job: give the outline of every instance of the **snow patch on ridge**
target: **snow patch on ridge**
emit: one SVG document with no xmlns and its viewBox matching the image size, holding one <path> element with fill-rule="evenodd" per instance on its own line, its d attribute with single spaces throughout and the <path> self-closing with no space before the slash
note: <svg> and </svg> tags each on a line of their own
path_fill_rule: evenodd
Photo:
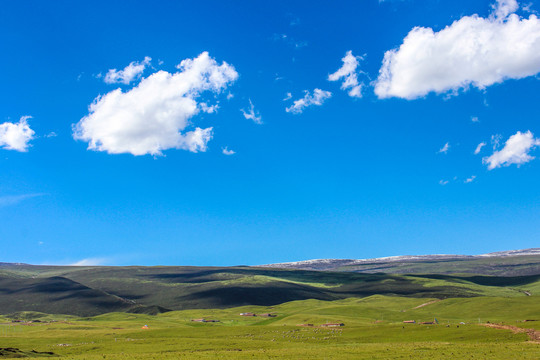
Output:
<svg viewBox="0 0 540 360">
<path fill-rule="evenodd" d="M 405 262 L 412 261 L 454 260 L 493 257 L 521 256 L 540 255 L 540 248 L 529 248 L 529 249 L 502 251 L 476 255 L 463 255 L 443 254 L 421 255 L 409 255 L 393 256 L 365 259 L 316 259 L 263 265 L 258 265 L 261 267 L 286 268 L 310 268 L 314 269 L 325 268 L 333 268 L 343 266 L 350 266 L 371 263 Z"/>
</svg>

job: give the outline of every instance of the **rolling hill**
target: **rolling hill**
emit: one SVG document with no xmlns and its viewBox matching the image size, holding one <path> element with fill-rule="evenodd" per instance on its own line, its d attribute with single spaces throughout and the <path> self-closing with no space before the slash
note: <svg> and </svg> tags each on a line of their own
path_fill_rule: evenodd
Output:
<svg viewBox="0 0 540 360">
<path fill-rule="evenodd" d="M 365 298 L 373 295 L 402 296 L 412 298 L 469 298 L 487 296 L 512 297 L 526 297 L 540 294 L 540 255 L 513 255 L 465 258 L 427 258 L 382 260 L 360 263 L 324 263 L 334 271 L 291 269 L 291 264 L 280 268 L 262 267 L 230 267 L 130 266 L 126 267 L 114 266 L 79 267 L 71 266 L 40 266 L 4 263 L 0 264 L 0 314 L 10 314 L 22 311 L 33 311 L 84 316 L 91 316 L 115 311 L 154 314 L 175 310 L 198 309 L 220 309 L 249 305 L 270 306 L 298 300 L 312 299 L 329 301 L 351 298 Z M 391 274 L 413 268 L 431 271 L 410 271 L 417 274 Z M 375 266 L 388 268 L 387 273 L 370 273 Z M 506 276 L 484 274 L 508 274 L 511 265 L 514 273 L 528 275 Z M 359 266 L 371 267 L 367 272 L 358 271 Z M 463 274 L 476 269 L 476 274 Z M 459 268 L 453 267 L 456 262 L 460 264 Z M 312 262 L 310 266 L 320 266 Z"/>
</svg>

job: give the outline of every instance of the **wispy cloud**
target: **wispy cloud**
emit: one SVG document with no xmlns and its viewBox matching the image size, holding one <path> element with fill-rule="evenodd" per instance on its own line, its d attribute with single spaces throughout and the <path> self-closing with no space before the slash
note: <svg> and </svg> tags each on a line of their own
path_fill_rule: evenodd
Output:
<svg viewBox="0 0 540 360">
<path fill-rule="evenodd" d="M 294 101 L 293 105 L 286 108 L 286 112 L 291 112 L 294 114 L 298 114 L 302 113 L 305 108 L 313 105 L 320 106 L 324 103 L 326 99 L 328 99 L 332 96 L 332 92 L 326 91 L 317 88 L 313 90 L 313 96 L 309 91 L 305 90 L 305 94 L 303 98 Z"/>
<path fill-rule="evenodd" d="M 57 133 L 53 131 L 43 136 L 46 138 L 48 138 L 57 137 Z"/>
<path fill-rule="evenodd" d="M 342 59 L 343 64 L 341 68 L 334 73 L 329 75 L 328 78 L 329 81 L 337 81 L 341 79 L 343 80 L 341 87 L 342 90 L 346 90 L 349 89 L 348 94 L 352 97 L 362 98 L 362 91 L 363 83 L 359 83 L 358 78 L 357 68 L 359 64 L 359 61 L 363 60 L 363 58 L 359 56 L 353 56 L 352 51 L 348 51 Z"/>
<path fill-rule="evenodd" d="M 498 134 L 496 134 L 491 136 L 491 144 L 494 151 L 499 148 L 500 144 L 500 143 L 502 140 L 502 135 Z"/>
<path fill-rule="evenodd" d="M 104 78 L 104 82 L 108 84 L 122 83 L 126 85 L 139 78 L 142 74 L 151 61 L 151 57 L 147 57 L 141 62 L 132 62 L 122 70 L 110 69 L 107 73 Z"/>
<path fill-rule="evenodd" d="M 42 193 L 35 193 L 33 194 L 11 195 L 0 196 L 0 208 L 4 207 L 9 206 L 15 205 L 25 200 L 29 199 L 44 196 L 48 194 Z"/>
<path fill-rule="evenodd" d="M 485 142 L 482 142 L 478 144 L 474 152 L 475 156 L 476 155 L 480 153 L 482 149 L 486 144 Z"/>
<path fill-rule="evenodd" d="M 442 153 L 446 154 L 448 151 L 450 147 L 449 143 L 447 142 L 438 152 L 438 153 Z"/>
<path fill-rule="evenodd" d="M 476 177 L 477 176 L 473 175 L 471 177 L 466 179 L 465 181 L 464 179 L 464 183 L 470 183 L 474 181 Z"/>
<path fill-rule="evenodd" d="M 262 124 L 262 118 L 259 112 L 255 110 L 254 106 L 251 100 L 252 99 L 249 99 L 249 103 L 250 105 L 248 109 L 240 109 L 243 114 L 243 116 L 247 119 L 251 120 L 257 124 Z"/>
<path fill-rule="evenodd" d="M 277 41 L 281 41 L 288 45 L 289 46 L 298 49 L 304 47 L 305 47 L 309 44 L 305 41 L 300 41 L 291 37 L 286 34 L 275 34 L 272 36 L 272 40 Z"/>
<path fill-rule="evenodd" d="M 222 153 L 225 155 L 234 155 L 236 152 L 232 150 L 229 150 L 228 147 L 224 147 L 223 149 L 222 147 Z"/>
<path fill-rule="evenodd" d="M 78 261 L 74 263 L 69 264 L 69 266 L 96 266 L 105 265 L 109 263 L 111 259 L 104 258 L 100 258 L 97 257 L 93 258 L 86 258 Z"/>
</svg>

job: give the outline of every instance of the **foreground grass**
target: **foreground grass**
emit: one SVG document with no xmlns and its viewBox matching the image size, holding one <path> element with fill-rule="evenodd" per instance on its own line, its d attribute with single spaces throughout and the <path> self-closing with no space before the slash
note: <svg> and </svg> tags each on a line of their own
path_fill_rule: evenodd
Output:
<svg viewBox="0 0 540 360">
<path fill-rule="evenodd" d="M 330 302 L 314 300 L 296 301 L 272 307 L 251 306 L 220 310 L 193 310 L 169 312 L 156 316 L 119 313 L 112 313 L 90 318 L 67 318 L 56 315 L 57 322 L 44 322 L 25 325 L 0 324 L 0 342 L 3 347 L 15 347 L 27 351 L 51 351 L 58 355 L 51 358 L 74 359 L 309 359 L 449 359 L 540 359 L 540 345 L 529 342 L 526 334 L 483 327 L 477 322 L 498 322 L 524 327 L 538 327 L 539 321 L 522 323 L 523 319 L 540 320 L 540 301 L 539 297 L 450 299 L 444 300 L 377 296 L 361 299 L 348 299 Z M 327 322 L 344 322 L 345 326 L 340 328 L 300 327 L 295 325 L 308 323 L 319 325 Z M 238 314 L 246 311 L 258 313 L 276 313 L 276 318 L 243 317 Z M 402 324 L 402 320 L 429 321 L 438 318 L 439 325 Z M 194 323 L 191 319 L 201 317 L 220 320 L 220 323 Z M 142 329 L 142 325 L 148 325 L 149 329 Z"/>
</svg>

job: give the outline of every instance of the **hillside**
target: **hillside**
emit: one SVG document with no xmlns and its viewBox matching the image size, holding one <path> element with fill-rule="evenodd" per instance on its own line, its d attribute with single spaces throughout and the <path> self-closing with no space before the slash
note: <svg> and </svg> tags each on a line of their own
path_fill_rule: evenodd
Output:
<svg viewBox="0 0 540 360">
<path fill-rule="evenodd" d="M 0 305 L 2 314 L 8 314 L 21 311 L 36 311 L 54 314 L 69 314 L 87 316 L 113 311 L 126 311 L 134 305 L 130 302 L 97 289 L 93 289 L 71 280 L 63 277 L 29 278 L 15 278 L 0 275 Z"/>
<path fill-rule="evenodd" d="M 413 298 L 467 298 L 483 296 L 522 297 L 540 294 L 540 275 L 501 277 L 477 275 L 444 275 L 430 274 L 418 275 L 378 274 L 241 267 L 93 267 L 11 265 L 0 265 L 0 314 L 8 314 L 21 311 L 34 311 L 85 316 L 101 314 L 113 311 L 124 311 L 153 314 L 171 310 L 214 308 L 227 308 L 246 305 L 270 306 L 292 301 L 312 299 L 329 301 L 350 298 L 362 298 L 374 295 L 403 296 Z"/>
</svg>

